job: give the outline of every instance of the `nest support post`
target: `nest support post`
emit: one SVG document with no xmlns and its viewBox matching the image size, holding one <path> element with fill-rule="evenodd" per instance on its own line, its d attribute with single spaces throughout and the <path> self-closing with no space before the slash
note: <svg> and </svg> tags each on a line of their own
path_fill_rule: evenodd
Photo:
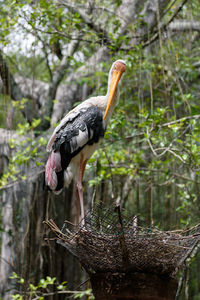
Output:
<svg viewBox="0 0 200 300">
<path fill-rule="evenodd" d="M 137 272 L 131 273 L 113 273 L 115 274 L 109 273 L 98 273 L 91 275 L 90 279 L 95 300 L 123 300 L 127 299 L 136 300 L 174 300 L 176 295 L 177 286 L 178 286 L 177 280 L 167 276 L 159 276 L 155 274 L 141 273 Z"/>
</svg>

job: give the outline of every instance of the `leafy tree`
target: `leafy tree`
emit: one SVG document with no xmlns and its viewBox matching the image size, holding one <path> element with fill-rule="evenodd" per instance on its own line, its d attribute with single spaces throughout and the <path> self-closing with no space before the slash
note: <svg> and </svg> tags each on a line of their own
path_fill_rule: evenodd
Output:
<svg viewBox="0 0 200 300">
<path fill-rule="evenodd" d="M 103 201 L 104 205 L 108 205 L 118 200 L 124 208 L 132 214 L 139 215 L 140 221 L 149 226 L 157 226 L 163 229 L 181 228 L 198 223 L 200 202 L 199 145 L 200 141 L 199 74 L 199 37 L 200 25 L 199 21 L 200 9 L 198 0 L 190 1 L 149 0 L 135 1 L 126 0 L 118 1 L 29 1 L 0 1 L 1 42 L 0 57 L 1 94 L 0 99 L 0 178 L 2 206 L 1 211 L 1 226 L 3 231 L 1 239 L 1 257 L 2 295 L 6 293 L 8 278 L 13 270 L 10 260 L 12 257 L 16 273 L 26 280 L 25 284 L 36 284 L 41 277 L 57 277 L 59 282 L 68 280 L 70 289 L 86 277 L 74 262 L 72 257 L 57 245 L 50 246 L 40 238 L 44 236 L 43 220 L 50 216 L 61 226 L 65 219 L 73 221 L 74 210 L 72 186 L 58 197 L 43 189 L 43 180 L 44 166 L 46 160 L 45 145 L 51 131 L 67 111 L 81 101 L 92 95 L 105 94 L 107 86 L 107 73 L 113 61 L 119 57 L 127 61 L 127 69 L 121 86 L 120 101 L 115 111 L 100 148 L 89 161 L 85 178 L 85 205 L 88 209 L 93 201 Z M 191 266 L 191 281 L 188 279 L 185 289 L 188 293 L 179 297 L 199 297 L 200 282 L 194 275 L 199 266 L 199 256 Z"/>
</svg>

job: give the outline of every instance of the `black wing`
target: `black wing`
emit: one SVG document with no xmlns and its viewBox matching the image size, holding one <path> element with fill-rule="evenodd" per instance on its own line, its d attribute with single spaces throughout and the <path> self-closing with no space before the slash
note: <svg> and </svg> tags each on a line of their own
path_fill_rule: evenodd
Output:
<svg viewBox="0 0 200 300">
<path fill-rule="evenodd" d="M 104 136 L 105 130 L 103 119 L 103 113 L 99 108 L 95 106 L 90 106 L 92 107 L 83 108 L 78 111 L 73 118 L 69 118 L 64 125 L 60 128 L 56 134 L 56 137 L 53 144 L 52 148 L 54 152 L 60 151 L 61 157 L 61 162 L 62 170 L 65 170 L 69 164 L 72 158 L 76 155 L 87 145 L 91 145 L 98 142 L 100 138 Z"/>
</svg>

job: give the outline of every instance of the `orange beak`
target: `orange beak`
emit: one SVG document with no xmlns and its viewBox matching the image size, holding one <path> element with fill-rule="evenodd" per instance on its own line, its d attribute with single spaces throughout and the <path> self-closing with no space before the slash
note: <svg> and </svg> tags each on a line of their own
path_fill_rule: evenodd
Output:
<svg viewBox="0 0 200 300">
<path fill-rule="evenodd" d="M 119 81 L 122 75 L 125 70 L 126 69 L 123 69 L 119 70 L 114 70 L 112 76 L 110 87 L 109 99 L 108 100 L 107 107 L 103 118 L 105 121 L 106 115 L 107 117 L 108 112 L 113 100 L 117 87 Z"/>
</svg>

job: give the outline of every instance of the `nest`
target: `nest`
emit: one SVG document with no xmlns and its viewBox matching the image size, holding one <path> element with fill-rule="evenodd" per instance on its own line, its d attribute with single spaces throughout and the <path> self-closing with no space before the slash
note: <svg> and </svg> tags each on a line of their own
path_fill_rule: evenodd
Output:
<svg viewBox="0 0 200 300">
<path fill-rule="evenodd" d="M 200 224 L 192 228 L 182 231 L 162 231 L 155 228 L 150 228 L 139 226 L 137 217 L 126 217 L 122 215 L 119 206 L 114 211 L 113 208 L 103 209 L 97 206 L 85 216 L 84 220 L 77 226 L 73 226 L 66 222 L 61 231 L 52 220 L 45 222 L 58 237 L 58 242 L 69 250 L 72 254 L 76 256 L 88 273 L 103 272 L 139 272 L 159 274 L 174 276 L 178 271 L 188 257 L 190 257 L 199 244 L 200 238 Z"/>
</svg>

